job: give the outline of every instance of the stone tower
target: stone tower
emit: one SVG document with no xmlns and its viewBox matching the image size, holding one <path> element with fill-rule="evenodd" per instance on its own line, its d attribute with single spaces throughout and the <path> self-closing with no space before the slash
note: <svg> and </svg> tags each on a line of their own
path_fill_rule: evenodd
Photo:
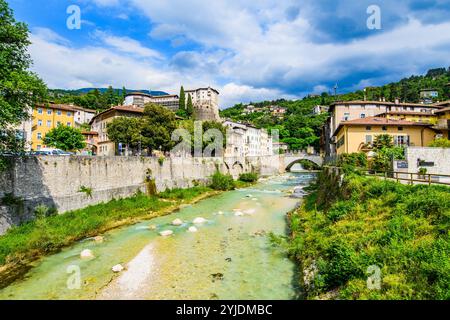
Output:
<svg viewBox="0 0 450 320">
<path fill-rule="evenodd" d="M 210 87 L 206 88 L 200 88 L 193 90 L 186 90 L 186 96 L 190 95 L 192 100 L 194 111 L 194 116 L 195 120 L 208 121 L 220 121 L 219 110 L 219 92 L 213 88 Z M 188 98 L 186 98 L 187 102 Z"/>
</svg>

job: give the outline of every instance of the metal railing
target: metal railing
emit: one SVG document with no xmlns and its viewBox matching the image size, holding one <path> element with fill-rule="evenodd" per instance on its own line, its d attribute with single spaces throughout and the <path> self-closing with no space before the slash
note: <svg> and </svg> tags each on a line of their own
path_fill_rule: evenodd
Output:
<svg viewBox="0 0 450 320">
<path fill-rule="evenodd" d="M 386 179 L 394 180 L 398 182 L 403 181 L 407 181 L 411 186 L 415 183 L 426 184 L 430 185 L 433 184 L 450 185 L 450 175 L 443 174 L 421 173 L 416 173 L 396 171 L 387 171 L 378 173 L 378 172 L 371 170 L 361 170 L 362 172 L 366 172 L 366 175 L 371 176 L 382 177 Z M 448 178 L 448 181 L 440 181 L 441 176 L 443 178 Z"/>
</svg>

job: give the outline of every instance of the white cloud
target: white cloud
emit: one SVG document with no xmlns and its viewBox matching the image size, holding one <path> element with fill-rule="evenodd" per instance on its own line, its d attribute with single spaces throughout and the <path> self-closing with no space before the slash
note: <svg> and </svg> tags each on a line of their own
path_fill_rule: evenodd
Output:
<svg viewBox="0 0 450 320">
<path fill-rule="evenodd" d="M 273 100 L 282 98 L 289 99 L 294 99 L 299 98 L 292 95 L 288 95 L 278 90 L 273 89 L 261 88 L 255 88 L 250 86 L 244 85 L 240 85 L 233 83 L 227 83 L 221 90 L 221 106 L 224 108 L 230 107 L 238 103 L 247 103 L 260 101 L 267 100 Z"/>
<path fill-rule="evenodd" d="M 95 32 L 95 36 L 100 39 L 106 44 L 122 52 L 127 53 L 133 54 L 140 57 L 153 58 L 157 58 L 161 60 L 162 56 L 159 52 L 143 46 L 142 47 L 141 43 L 136 40 L 132 39 L 128 37 L 118 37 L 98 30 Z"/>
<path fill-rule="evenodd" d="M 91 0 L 97 5 L 103 7 L 115 6 L 119 5 L 120 1 L 118 0 Z"/>
</svg>

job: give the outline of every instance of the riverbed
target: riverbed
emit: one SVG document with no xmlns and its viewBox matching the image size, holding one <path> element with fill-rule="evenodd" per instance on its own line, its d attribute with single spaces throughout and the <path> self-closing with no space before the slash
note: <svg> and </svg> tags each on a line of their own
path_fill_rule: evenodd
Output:
<svg viewBox="0 0 450 320">
<path fill-rule="evenodd" d="M 287 231 L 286 213 L 294 208 L 300 200 L 289 197 L 287 191 L 299 185 L 307 185 L 315 177 L 311 174 L 292 173 L 264 180 L 251 187 L 228 192 L 185 207 L 175 213 L 111 231 L 104 235 L 102 243 L 87 239 L 67 248 L 56 254 L 39 260 L 25 277 L 0 291 L 0 299 L 287 299 L 297 299 L 300 292 L 296 275 L 297 268 L 284 252 L 270 243 L 267 236 L 269 232 L 286 235 Z M 93 251 L 94 259 L 80 259 L 80 252 L 86 249 Z M 119 263 L 126 268 L 121 272 L 116 274 L 110 269 Z M 193 220 L 199 217 L 206 219 L 205 223 L 194 225 Z M 170 225 L 174 219 L 181 219 L 184 223 L 180 226 Z M 168 230 L 174 231 L 172 235 L 164 237 L 158 233 Z M 192 226 L 196 226 L 197 232 L 187 231 Z"/>
</svg>

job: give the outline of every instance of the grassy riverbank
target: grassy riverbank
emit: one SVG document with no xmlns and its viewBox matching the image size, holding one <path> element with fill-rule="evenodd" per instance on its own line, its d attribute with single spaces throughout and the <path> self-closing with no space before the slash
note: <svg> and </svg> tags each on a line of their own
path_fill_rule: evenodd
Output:
<svg viewBox="0 0 450 320">
<path fill-rule="evenodd" d="M 29 263 L 42 256 L 56 252 L 62 248 L 84 238 L 91 237 L 115 228 L 137 222 L 141 220 L 148 219 L 171 213 L 183 204 L 189 204 L 219 193 L 208 187 L 197 187 L 171 190 L 161 193 L 157 196 L 148 196 L 144 194 L 138 194 L 129 198 L 116 200 L 65 213 L 61 215 L 54 215 L 46 217 L 41 217 L 20 226 L 11 228 L 6 234 L 0 237 L 0 288 L 9 282 L 13 278 L 27 270 Z"/>
<path fill-rule="evenodd" d="M 441 186 L 405 185 L 379 179 L 364 177 L 353 174 L 346 176 L 340 188 L 339 176 L 332 179 L 324 174 L 320 174 L 317 184 L 312 187 L 313 192 L 306 198 L 301 208 L 290 214 L 291 238 L 284 243 L 289 251 L 299 264 L 302 272 L 302 280 L 308 299 L 450 299 L 450 188 Z M 378 267 L 380 272 L 380 282 L 377 282 Z M 370 284 L 368 289 L 368 276 Z"/>
</svg>

